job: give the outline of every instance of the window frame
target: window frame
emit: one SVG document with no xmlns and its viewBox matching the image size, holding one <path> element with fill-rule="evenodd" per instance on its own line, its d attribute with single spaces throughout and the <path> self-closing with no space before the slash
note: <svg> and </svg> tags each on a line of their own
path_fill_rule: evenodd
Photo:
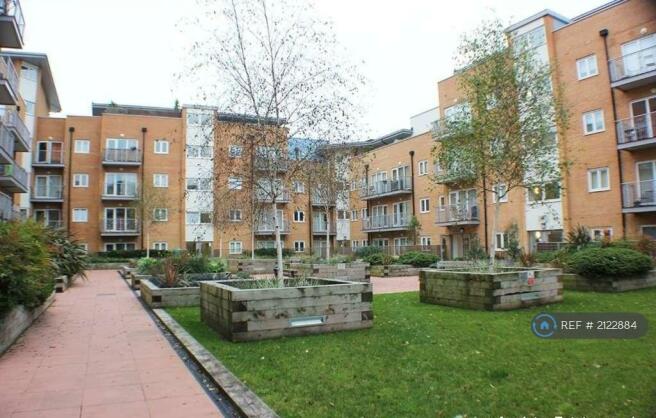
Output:
<svg viewBox="0 0 656 418">
<path fill-rule="evenodd" d="M 508 240 L 508 234 L 505 232 L 499 232 L 495 233 L 495 251 L 503 251 L 507 250 Z M 499 245 L 499 241 L 501 241 L 501 245 Z M 498 239 L 501 238 L 501 240 Z"/>
<path fill-rule="evenodd" d="M 610 171 L 609 167 L 599 167 L 587 170 L 588 176 L 588 192 L 591 193 L 602 192 L 611 190 L 610 183 Z M 593 172 L 598 172 L 599 183 L 600 187 L 602 183 L 600 174 L 602 171 L 606 171 L 606 176 L 607 186 L 605 187 L 593 188 L 592 180 L 592 176 Z"/>
<path fill-rule="evenodd" d="M 421 198 L 419 202 L 420 210 L 420 212 L 421 214 L 430 213 L 430 198 Z"/>
<path fill-rule="evenodd" d="M 596 55 L 594 53 L 583 57 L 576 60 L 576 66 L 577 78 L 579 81 L 583 80 L 599 75 L 599 69 Z M 593 60 L 595 73 L 589 73 L 583 76 L 581 74 L 581 64 L 585 63 L 587 69 L 589 69 L 589 64 L 591 57 Z"/>
<path fill-rule="evenodd" d="M 156 222 L 168 222 L 168 208 L 154 208 L 153 211 L 153 221 Z M 163 212 L 165 215 L 163 219 L 158 219 L 157 215 L 158 211 L 163 211 Z"/>
<path fill-rule="evenodd" d="M 73 180 L 72 187 L 77 188 L 88 188 L 89 186 L 89 174 L 87 173 L 74 173 L 73 176 Z M 86 180 L 85 184 L 76 185 L 76 181 L 78 177 L 82 178 L 86 179 Z"/>
<path fill-rule="evenodd" d="M 90 141 L 89 139 L 75 139 L 74 142 L 74 151 L 72 151 L 76 154 L 89 154 L 91 146 Z M 86 150 L 83 150 L 79 148 L 77 146 L 82 144 L 86 144 Z"/>
<path fill-rule="evenodd" d="M 498 190 L 499 188 L 503 188 L 505 189 L 505 193 L 503 197 L 498 200 L 499 203 L 506 203 L 509 201 L 507 188 L 505 184 L 503 183 L 497 183 L 497 184 L 493 186 L 493 188 L 492 199 L 493 203 L 497 203 Z"/>
<path fill-rule="evenodd" d="M 243 243 L 244 242 L 235 240 L 233 241 L 229 241 L 229 254 L 233 255 L 242 254 L 243 252 Z M 237 249 L 233 250 L 233 246 L 237 247 L 238 247 L 238 251 Z"/>
<path fill-rule="evenodd" d="M 241 158 L 243 154 L 243 147 L 244 146 L 231 144 L 228 149 L 228 154 L 229 158 Z M 238 150 L 238 152 L 234 152 L 234 150 Z"/>
<path fill-rule="evenodd" d="M 428 174 L 428 161 L 426 160 L 422 160 L 418 162 L 418 176 L 424 176 Z"/>
<path fill-rule="evenodd" d="M 293 215 L 293 222 L 296 223 L 305 223 L 306 221 L 305 211 L 300 209 L 295 209 Z M 301 216 L 296 216 L 299 215 Z"/>
<path fill-rule="evenodd" d="M 169 183 L 168 178 L 169 178 L 168 173 L 154 173 L 153 176 L 153 187 L 160 188 L 167 188 L 169 187 Z M 165 179 L 165 185 L 162 185 L 158 184 L 157 179 L 161 178 Z"/>
<path fill-rule="evenodd" d="M 243 220 L 242 213 L 241 209 L 230 209 L 229 212 L 229 221 L 232 222 L 242 222 Z M 238 214 L 238 216 L 237 217 L 233 217 L 233 214 Z"/>
<path fill-rule="evenodd" d="M 242 190 L 243 188 L 243 177 L 231 176 L 228 179 L 228 190 Z"/>
<path fill-rule="evenodd" d="M 157 242 L 153 242 L 153 246 L 152 248 L 153 250 L 162 251 L 167 251 L 168 249 L 168 243 L 164 241 L 155 241 Z M 163 248 L 161 248 L 162 246 L 163 243 Z"/>
<path fill-rule="evenodd" d="M 294 243 L 294 252 L 297 253 L 304 253 L 305 251 L 305 241 L 303 240 L 295 240 Z"/>
<path fill-rule="evenodd" d="M 156 139 L 154 142 L 154 154 L 163 155 L 169 154 L 170 146 L 170 144 L 168 140 L 164 139 Z M 160 144 L 165 144 L 165 149 L 164 151 L 160 150 L 158 150 L 158 145 L 162 145 Z"/>
<path fill-rule="evenodd" d="M 88 223 L 89 215 L 89 213 L 88 208 L 73 208 L 72 211 L 71 218 L 71 222 L 74 223 Z M 82 213 L 86 214 L 84 220 L 77 220 L 76 217 L 76 213 Z"/>
<path fill-rule="evenodd" d="M 607 131 L 606 130 L 605 119 L 605 114 L 603 109 L 599 108 L 582 113 L 582 117 L 583 131 L 584 135 L 591 135 Z M 591 131 L 587 131 L 587 125 L 586 116 L 591 115 L 593 116 L 592 124 L 594 129 Z M 601 120 L 601 128 L 598 128 L 595 126 L 597 121 L 595 116 L 598 111 L 601 115 L 600 122 Z"/>
</svg>

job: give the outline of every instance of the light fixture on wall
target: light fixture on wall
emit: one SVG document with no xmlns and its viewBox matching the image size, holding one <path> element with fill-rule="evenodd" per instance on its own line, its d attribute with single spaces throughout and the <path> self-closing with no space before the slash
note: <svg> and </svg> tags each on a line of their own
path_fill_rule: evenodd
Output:
<svg viewBox="0 0 656 418">
<path fill-rule="evenodd" d="M 645 35 L 647 33 L 647 29 L 648 28 L 644 27 L 640 29 L 640 33 L 641 35 Z"/>
</svg>

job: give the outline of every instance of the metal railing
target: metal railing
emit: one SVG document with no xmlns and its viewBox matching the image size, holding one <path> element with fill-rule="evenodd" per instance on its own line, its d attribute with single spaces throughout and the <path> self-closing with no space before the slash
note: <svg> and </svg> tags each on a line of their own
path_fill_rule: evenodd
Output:
<svg viewBox="0 0 656 418">
<path fill-rule="evenodd" d="M 644 181 L 622 183 L 622 190 L 623 208 L 632 208 L 646 206 L 656 206 L 656 180 L 646 180 Z"/>
<path fill-rule="evenodd" d="M 616 121 L 617 136 L 617 140 L 620 145 L 647 139 L 655 138 L 656 128 L 656 112 L 652 112 L 650 113 L 636 116 L 629 118 Z"/>
<path fill-rule="evenodd" d="M 20 114 L 14 109 L 5 107 L 0 109 L 0 119 L 3 125 L 12 131 L 12 129 L 16 131 L 17 136 L 27 144 L 28 144 L 27 149 L 29 150 L 31 146 L 31 135 L 29 130 L 20 116 Z"/>
<path fill-rule="evenodd" d="M 271 234 L 275 233 L 275 224 L 272 222 L 260 222 L 255 225 L 255 232 L 261 234 Z M 289 233 L 289 224 L 286 219 L 278 220 L 278 225 L 281 233 Z"/>
<path fill-rule="evenodd" d="M 106 186 L 104 190 L 101 197 L 104 199 L 128 200 L 129 200 L 138 198 L 139 194 L 139 193 L 137 189 L 131 190 L 126 190 L 122 193 L 111 193 L 113 194 L 106 193 Z"/>
<path fill-rule="evenodd" d="M 13 158 L 15 147 L 15 141 L 13 136 L 6 127 L 0 125 L 0 149 L 5 150 L 3 151 Z"/>
<path fill-rule="evenodd" d="M 138 149 L 107 148 L 103 150 L 103 162 L 108 163 L 129 163 L 133 164 L 141 162 L 141 151 Z"/>
<path fill-rule="evenodd" d="M 45 226 L 52 229 L 59 229 L 63 228 L 63 221 L 61 220 L 46 220 L 44 219 L 42 223 Z"/>
<path fill-rule="evenodd" d="M 23 36 L 25 28 L 25 20 L 20 1 L 18 0 L 0 0 L 0 15 L 14 17 L 21 37 Z"/>
<path fill-rule="evenodd" d="M 361 191 L 361 197 L 369 197 L 390 194 L 398 192 L 410 192 L 412 189 L 412 176 L 406 176 L 397 179 L 372 181 Z"/>
<path fill-rule="evenodd" d="M 12 219 L 13 209 L 13 203 L 11 197 L 0 192 L 0 220 L 8 220 Z"/>
<path fill-rule="evenodd" d="M 257 202 L 264 203 L 272 203 L 273 199 L 271 193 L 263 192 L 259 190 L 255 192 L 255 197 Z M 291 196 L 288 190 L 284 190 L 277 194 L 276 199 L 276 203 L 287 203 L 291 201 Z"/>
<path fill-rule="evenodd" d="M 61 200 L 63 197 L 63 188 L 61 183 L 53 187 L 46 188 L 40 187 L 35 187 L 32 194 L 33 199 L 48 200 Z"/>
<path fill-rule="evenodd" d="M 283 172 L 289 170 L 289 160 L 283 157 L 277 156 L 255 156 L 254 161 L 254 169 L 261 171 L 268 171 Z"/>
<path fill-rule="evenodd" d="M 470 223 L 479 221 L 479 209 L 477 204 L 458 204 L 452 205 L 441 206 L 437 208 L 437 214 L 436 221 L 438 224 L 449 223 L 463 223 L 465 222 Z"/>
<path fill-rule="evenodd" d="M 612 82 L 616 82 L 627 78 L 637 76 L 652 71 L 656 71 L 656 46 L 651 46 L 635 52 L 627 54 L 609 61 L 609 65 Z"/>
<path fill-rule="evenodd" d="M 131 219 L 119 218 L 104 218 L 102 225 L 102 233 L 134 233 L 138 232 L 138 220 L 130 218 Z"/>
<path fill-rule="evenodd" d="M 11 58 L 6 56 L 0 56 L 0 79 L 7 81 L 14 94 L 19 95 L 19 79 L 18 74 L 14 66 Z"/>
<path fill-rule="evenodd" d="M 19 165 L 15 162 L 8 164 L 0 165 L 0 176 L 9 177 L 14 179 L 24 188 L 28 188 L 28 173 Z"/>
<path fill-rule="evenodd" d="M 331 223 L 329 229 L 327 223 L 322 221 L 318 221 L 314 220 L 312 226 L 312 230 L 314 234 L 325 234 L 329 231 L 327 230 L 330 229 L 329 233 L 332 234 L 336 234 L 336 227 L 335 223 Z"/>
<path fill-rule="evenodd" d="M 60 165 L 64 163 L 63 149 L 55 150 L 54 149 L 40 150 L 37 149 L 34 153 L 33 164 L 54 165 Z"/>
<path fill-rule="evenodd" d="M 384 215 L 372 216 L 362 221 L 362 227 L 363 231 L 368 231 L 403 228 L 408 228 L 410 221 L 410 216 L 407 214 L 393 214 L 389 215 Z"/>
<path fill-rule="evenodd" d="M 331 206 L 335 206 L 335 202 L 331 202 L 327 205 L 326 198 L 316 193 L 312 193 L 311 198 L 311 202 L 313 206 Z"/>
</svg>

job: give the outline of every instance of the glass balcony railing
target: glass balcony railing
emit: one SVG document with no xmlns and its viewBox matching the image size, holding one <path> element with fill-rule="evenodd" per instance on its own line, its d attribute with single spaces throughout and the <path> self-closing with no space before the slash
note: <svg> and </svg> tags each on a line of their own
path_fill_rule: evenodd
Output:
<svg viewBox="0 0 656 418">
<path fill-rule="evenodd" d="M 141 163 L 141 151 L 137 149 L 106 148 L 103 152 L 103 164 L 122 164 L 137 165 Z"/>
<path fill-rule="evenodd" d="M 477 204 L 456 204 L 454 205 L 450 205 L 438 207 L 436 222 L 438 224 L 475 224 L 479 223 L 479 209 Z"/>
<path fill-rule="evenodd" d="M 8 196 L 3 193 L 0 193 L 0 220 L 8 220 L 12 219 L 13 210 L 13 206 L 12 199 Z"/>
<path fill-rule="evenodd" d="M 102 225 L 102 233 L 115 233 L 117 234 L 124 233 L 134 234 L 138 233 L 138 220 L 130 218 L 104 218 Z"/>
<path fill-rule="evenodd" d="M 406 176 L 395 179 L 387 180 L 373 180 L 361 190 L 361 198 L 370 198 L 374 197 L 399 194 L 408 193 L 412 191 L 412 180 L 411 176 Z"/>
<path fill-rule="evenodd" d="M 13 184 L 7 187 L 11 187 L 11 191 L 14 192 L 25 193 L 28 189 L 28 173 L 21 167 L 17 163 L 13 162 L 9 164 L 0 165 L 0 180 L 4 183 L 9 182 Z"/>
<path fill-rule="evenodd" d="M 653 207 L 656 212 L 656 180 L 646 180 L 644 181 L 628 182 L 622 184 L 622 192 L 623 208 L 638 208 Z"/>
<path fill-rule="evenodd" d="M 407 214 L 394 214 L 390 215 L 375 215 L 363 220 L 363 231 L 378 231 L 398 229 L 407 229 L 410 223 L 410 216 Z"/>
<path fill-rule="evenodd" d="M 17 104 L 16 99 L 19 94 L 19 78 L 12 61 L 10 57 L 2 56 L 0 58 L 0 80 L 5 81 L 11 91 L 11 92 L 5 99 L 3 96 L 3 100 L 1 104 L 9 105 L 13 105 Z"/>
<path fill-rule="evenodd" d="M 656 134 L 656 112 L 651 112 L 651 113 L 640 115 L 625 119 L 616 121 L 617 137 L 618 145 L 622 145 L 624 146 L 637 143 L 641 141 L 655 138 Z"/>
<path fill-rule="evenodd" d="M 656 72 L 656 46 L 651 46 L 635 52 L 627 54 L 615 59 L 610 60 L 609 63 L 611 81 L 615 83 L 627 79 L 649 73 L 653 71 Z"/>
<path fill-rule="evenodd" d="M 4 162 L 8 163 L 12 161 L 14 153 L 15 147 L 15 141 L 13 135 L 8 131 L 6 127 L 0 125 L 0 158 L 3 158 Z"/>
<path fill-rule="evenodd" d="M 258 191 L 255 194 L 256 200 L 261 203 L 272 203 L 273 199 L 272 193 L 269 193 Z M 277 203 L 286 203 L 290 202 L 291 198 L 289 191 L 283 190 L 275 196 Z"/>
<path fill-rule="evenodd" d="M 314 220 L 312 226 L 312 230 L 314 234 L 324 234 L 328 233 L 333 235 L 336 234 L 336 227 L 335 223 L 331 223 L 329 228 L 327 222 L 319 221 Z"/>
<path fill-rule="evenodd" d="M 24 33 L 25 27 L 25 20 L 20 1 L 18 0 L 0 0 L 0 15 L 10 17 L 14 19 L 20 40 L 21 38 L 21 44 Z M 20 48 L 20 45 L 1 45 L 14 48 Z"/>
<path fill-rule="evenodd" d="M 16 143 L 16 151 L 23 152 L 28 152 L 31 148 L 31 135 L 29 130 L 17 111 L 15 109 L 4 107 L 6 108 L 0 108 L 0 119 L 2 123 L 8 130 L 14 134 L 17 140 Z"/>
<path fill-rule="evenodd" d="M 267 235 L 275 233 L 275 227 L 276 223 L 272 222 L 263 221 L 255 224 L 255 233 L 260 234 L 267 234 Z M 289 224 L 286 219 L 283 219 L 277 222 L 281 233 L 289 233 Z"/>
<path fill-rule="evenodd" d="M 35 187 L 32 193 L 32 200 L 45 200 L 43 201 L 52 200 L 63 200 L 63 188 L 61 184 L 58 185 L 52 187 L 52 185 L 46 188 L 44 187 Z"/>
</svg>

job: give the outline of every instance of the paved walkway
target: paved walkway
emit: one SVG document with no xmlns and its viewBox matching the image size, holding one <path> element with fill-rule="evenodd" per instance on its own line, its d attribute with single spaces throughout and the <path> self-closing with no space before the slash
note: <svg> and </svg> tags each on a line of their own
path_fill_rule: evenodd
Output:
<svg viewBox="0 0 656 418">
<path fill-rule="evenodd" d="M 57 294 L 56 301 L 7 353 L 0 358 L 0 418 L 55 417 L 112 417 L 129 418 L 152 417 L 173 417 L 188 418 L 221 416 L 219 411 L 183 363 L 133 294 L 115 271 L 94 271 L 89 274 L 89 281 L 79 281 L 63 294 Z"/>
<path fill-rule="evenodd" d="M 393 293 L 408 292 L 419 291 L 419 276 L 408 276 L 406 277 L 371 277 L 371 281 L 373 284 L 373 290 L 375 294 Z"/>
</svg>

